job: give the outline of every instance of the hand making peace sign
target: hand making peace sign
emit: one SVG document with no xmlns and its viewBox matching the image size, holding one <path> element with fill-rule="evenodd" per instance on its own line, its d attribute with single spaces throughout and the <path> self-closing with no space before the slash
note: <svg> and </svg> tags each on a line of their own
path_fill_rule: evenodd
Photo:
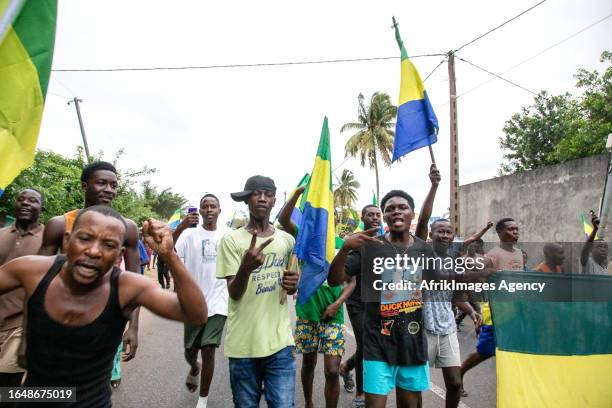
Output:
<svg viewBox="0 0 612 408">
<path fill-rule="evenodd" d="M 256 269 L 263 264 L 264 258 L 263 249 L 268 246 L 274 239 L 273 237 L 268 239 L 256 248 L 257 232 L 258 231 L 254 230 L 252 235 L 252 239 L 249 248 L 242 258 L 241 265 L 245 270 L 249 271 L 249 273 Z"/>
</svg>

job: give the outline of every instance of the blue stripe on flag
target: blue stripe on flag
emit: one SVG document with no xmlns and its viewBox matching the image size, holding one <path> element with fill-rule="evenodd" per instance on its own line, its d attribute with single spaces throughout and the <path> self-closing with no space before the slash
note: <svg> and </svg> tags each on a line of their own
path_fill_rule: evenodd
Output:
<svg viewBox="0 0 612 408">
<path fill-rule="evenodd" d="M 438 122 L 426 92 L 424 92 L 424 99 L 409 101 L 399 106 L 397 114 L 397 119 L 393 157 L 394 161 L 410 152 L 437 142 L 437 134 Z"/>
<path fill-rule="evenodd" d="M 302 272 L 300 281 L 298 287 L 298 303 L 301 307 L 305 304 L 327 278 L 329 268 L 329 264 L 326 258 L 326 247 L 328 212 L 325 208 L 313 208 L 310 202 L 306 202 L 303 213 L 299 238 L 295 245 L 294 251 L 298 258 L 302 260 Z"/>
</svg>

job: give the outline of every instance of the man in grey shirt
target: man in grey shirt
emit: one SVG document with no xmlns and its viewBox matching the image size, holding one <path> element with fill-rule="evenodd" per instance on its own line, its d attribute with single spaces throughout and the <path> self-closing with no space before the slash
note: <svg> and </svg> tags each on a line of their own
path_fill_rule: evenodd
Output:
<svg viewBox="0 0 612 408">
<path fill-rule="evenodd" d="M 423 294 L 423 316 L 425 331 L 427 338 L 429 364 L 438 368 L 442 367 L 446 390 L 446 408 L 456 408 L 459 403 L 462 382 L 460 368 L 461 362 L 455 317 L 452 308 L 453 290 L 425 290 Z M 453 242 L 454 236 L 452 225 L 448 220 L 440 219 L 432 223 L 430 235 L 434 252 L 437 258 L 453 258 L 449 253 L 449 249 Z M 478 324 L 480 317 L 467 302 L 457 302 L 458 306 Z M 453 271 L 445 271 L 445 275 L 454 275 Z"/>
</svg>

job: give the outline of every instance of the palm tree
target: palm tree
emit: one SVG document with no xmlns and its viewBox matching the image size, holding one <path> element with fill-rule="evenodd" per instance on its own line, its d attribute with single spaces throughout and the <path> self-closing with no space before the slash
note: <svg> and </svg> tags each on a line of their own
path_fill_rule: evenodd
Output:
<svg viewBox="0 0 612 408">
<path fill-rule="evenodd" d="M 344 220 L 344 210 L 351 207 L 357 199 L 357 190 L 360 186 L 360 183 L 356 180 L 352 171 L 348 169 L 344 169 L 334 192 L 334 203 L 336 207 L 340 207 L 341 211 L 340 220 Z"/>
<path fill-rule="evenodd" d="M 375 170 L 376 180 L 376 193 L 379 198 L 379 181 L 378 158 L 387 166 L 391 165 L 394 138 L 395 120 L 397 109 L 391 102 L 388 94 L 377 92 L 372 95 L 369 105 L 365 105 L 364 96 L 360 93 L 358 99 L 358 121 L 344 124 L 341 129 L 341 133 L 347 130 L 358 130 L 350 137 L 345 146 L 345 157 L 359 157 L 361 166 L 365 167 L 366 163 Z"/>
</svg>

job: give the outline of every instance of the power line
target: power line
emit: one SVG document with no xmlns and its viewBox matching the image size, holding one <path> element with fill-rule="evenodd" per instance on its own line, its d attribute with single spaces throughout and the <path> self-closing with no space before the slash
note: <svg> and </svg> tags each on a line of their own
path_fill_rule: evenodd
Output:
<svg viewBox="0 0 612 408">
<path fill-rule="evenodd" d="M 439 64 L 427 75 L 423 81 L 423 82 L 427 81 L 427 80 L 442 64 L 447 61 L 447 58 L 443 58 L 445 59 L 441 60 Z"/>
<path fill-rule="evenodd" d="M 64 95 L 58 94 L 53 92 L 47 91 L 47 95 L 52 95 L 58 97 L 63 98 L 67 100 L 73 99 Z"/>
<path fill-rule="evenodd" d="M 537 93 L 505 78 L 484 68 L 464 59 L 460 57 L 456 56 L 456 58 L 478 69 L 479 69 L 504 81 L 521 89 L 533 94 L 533 95 L 537 95 Z"/>
<path fill-rule="evenodd" d="M 612 17 L 612 12 L 606 16 L 594 22 L 565 38 L 549 46 L 535 54 L 503 71 L 500 75 L 503 75 L 528 62 L 569 40 L 600 23 L 611 17 Z M 467 94 L 494 80 L 496 78 L 491 78 L 462 93 L 457 96 L 458 98 Z"/>
<path fill-rule="evenodd" d="M 490 30 L 483 34 L 477 37 L 454 50 L 456 52 L 484 37 L 488 35 L 507 24 L 528 12 L 542 4 L 547 0 L 543 0 L 538 3 L 534 5 L 515 16 Z"/>
<path fill-rule="evenodd" d="M 377 57 L 327 60 L 295 61 L 268 63 L 238 64 L 215 65 L 195 66 L 163 67 L 150 67 L 114 68 L 94 68 L 72 69 L 53 69 L 52 72 L 113 72 L 136 71 L 181 70 L 210 69 L 218 69 L 256 67 L 282 66 L 301 65 L 336 63 L 354 62 L 375 61 L 383 60 L 400 59 L 400 56 L 393 56 L 391 57 Z M 446 55 L 441 53 L 433 53 L 431 54 L 425 54 L 410 56 L 414 58 L 440 56 Z"/>
</svg>

